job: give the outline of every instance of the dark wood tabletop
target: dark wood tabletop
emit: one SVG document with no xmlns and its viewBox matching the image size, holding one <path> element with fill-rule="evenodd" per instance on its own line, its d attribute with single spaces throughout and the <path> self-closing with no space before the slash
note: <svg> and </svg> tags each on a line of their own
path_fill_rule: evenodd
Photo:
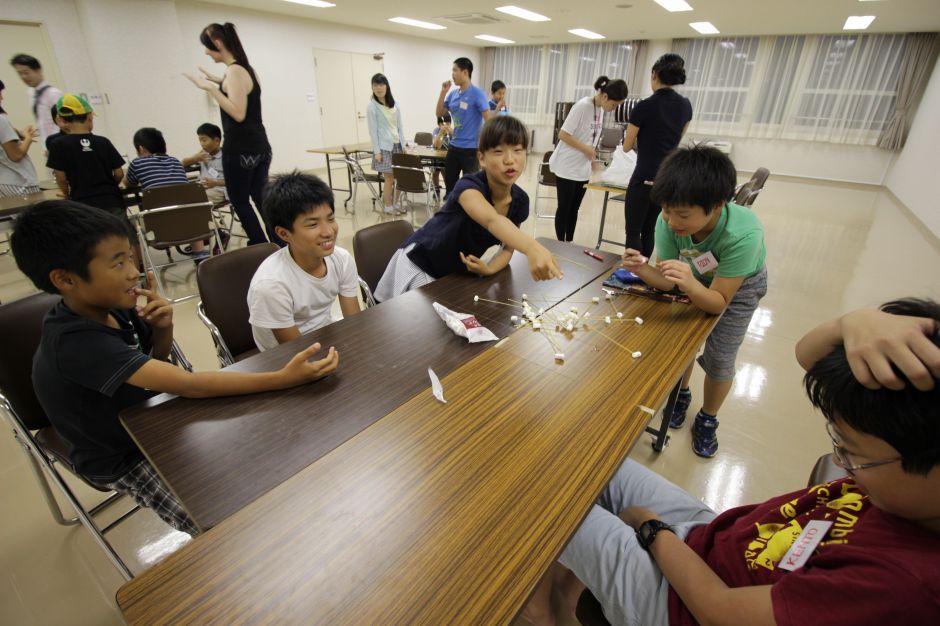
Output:
<svg viewBox="0 0 940 626">
<path fill-rule="evenodd" d="M 128 624 L 187 624 L 239 622 L 329 624 L 505 624 L 511 621 L 643 431 L 650 416 L 641 406 L 660 404 L 716 321 L 695 307 L 624 296 L 604 301 L 599 278 L 555 308 L 591 309 L 593 322 L 564 338 L 566 361 L 556 362 L 544 334 L 524 327 L 441 378 L 447 403 L 439 403 L 426 388 L 386 416 L 120 589 L 116 597 Z M 603 323 L 605 308 L 645 320 L 642 327 L 631 321 Z"/>
<path fill-rule="evenodd" d="M 0 218 L 7 218 L 15 216 L 25 208 L 35 203 L 47 200 L 59 199 L 60 190 L 56 189 L 44 190 L 34 193 L 17 196 L 0 198 Z"/>
<path fill-rule="evenodd" d="M 297 352 L 315 342 L 336 347 L 341 357 L 338 371 L 321 381 L 287 390 L 252 395 L 194 400 L 164 394 L 121 414 L 126 429 L 202 530 L 213 526 L 385 416 L 429 386 L 428 367 L 442 377 L 494 344 L 470 344 L 447 329 L 430 304 L 435 301 L 455 311 L 472 313 L 501 339 L 513 332 L 511 307 L 474 301 L 474 295 L 498 300 L 537 290 L 555 303 L 609 270 L 618 258 L 606 253 L 603 263 L 582 254 L 578 247 L 549 240 L 539 240 L 555 253 L 577 259 L 581 266 L 562 261 L 566 279 L 538 283 L 530 277 L 526 256 L 516 253 L 508 269 L 488 278 L 460 275 L 447 277 L 231 366 L 232 371 L 272 371 L 282 366 Z"/>
</svg>

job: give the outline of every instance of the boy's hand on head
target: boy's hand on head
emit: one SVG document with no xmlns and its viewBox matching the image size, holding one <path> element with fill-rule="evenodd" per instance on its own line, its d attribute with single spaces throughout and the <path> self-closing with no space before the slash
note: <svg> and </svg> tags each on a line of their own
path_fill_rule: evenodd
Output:
<svg viewBox="0 0 940 626">
<path fill-rule="evenodd" d="M 172 305 L 157 292 L 155 288 L 151 289 L 144 289 L 138 286 L 135 290 L 136 294 L 146 297 L 147 301 L 145 305 L 137 307 L 138 316 L 155 328 L 159 328 L 163 329 L 172 327 L 173 323 L 173 312 Z M 156 284 L 152 270 L 147 272 L 148 285 L 152 287 Z"/>
<path fill-rule="evenodd" d="M 627 248 L 622 257 L 622 267 L 634 273 L 639 270 L 644 266 L 648 264 L 648 257 L 643 256 L 641 252 L 631 248 Z"/>
<path fill-rule="evenodd" d="M 306 349 L 296 354 L 284 367 L 281 371 L 286 374 L 291 386 L 313 381 L 331 374 L 338 367 L 339 355 L 334 347 L 330 347 L 326 357 L 313 361 L 308 360 L 321 350 L 321 345 L 318 341 Z"/>
<path fill-rule="evenodd" d="M 905 375 L 918 390 L 928 391 L 934 388 L 936 378 L 940 378 L 940 350 L 929 337 L 939 331 L 932 319 L 889 314 L 878 310 L 864 309 L 846 314 L 839 321 L 847 359 L 854 376 L 864 386 L 871 389 L 877 389 L 883 386 L 893 390 L 899 390 L 905 388 L 905 383 L 894 371 L 893 365 Z"/>
<path fill-rule="evenodd" d="M 482 276 L 487 276 L 492 274 L 488 265 L 476 256 L 472 255 L 464 255 L 464 253 L 460 252 L 460 258 L 470 272 Z"/>
<path fill-rule="evenodd" d="M 692 269 L 687 263 L 677 260 L 666 260 L 657 264 L 666 280 L 679 287 L 679 289 L 686 293 L 692 289 L 697 282 L 692 273 Z"/>
<path fill-rule="evenodd" d="M 534 247 L 527 255 L 530 271 L 534 279 L 539 281 L 554 278 L 563 279 L 563 274 L 554 257 L 548 249 L 536 242 Z"/>
</svg>

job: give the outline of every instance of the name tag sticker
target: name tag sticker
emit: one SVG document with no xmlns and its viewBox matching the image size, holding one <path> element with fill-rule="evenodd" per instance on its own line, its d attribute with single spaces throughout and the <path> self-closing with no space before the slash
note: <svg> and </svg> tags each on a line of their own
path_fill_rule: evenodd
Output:
<svg viewBox="0 0 940 626">
<path fill-rule="evenodd" d="M 719 264 L 713 253 L 709 251 L 693 259 L 693 263 L 700 274 L 704 274 L 717 268 Z"/>
<path fill-rule="evenodd" d="M 778 568 L 793 571 L 803 567 L 818 545 L 825 537 L 829 529 L 833 525 L 833 521 L 817 520 L 811 520 L 806 525 L 802 533 L 798 536 L 780 562 Z"/>
<path fill-rule="evenodd" d="M 211 178 L 215 179 L 220 178 L 219 173 L 215 168 L 209 167 L 207 170 L 207 174 L 209 178 Z"/>
<path fill-rule="evenodd" d="M 465 101 L 461 101 L 459 104 L 459 108 L 462 110 L 467 110 L 468 108 L 468 103 Z"/>
</svg>

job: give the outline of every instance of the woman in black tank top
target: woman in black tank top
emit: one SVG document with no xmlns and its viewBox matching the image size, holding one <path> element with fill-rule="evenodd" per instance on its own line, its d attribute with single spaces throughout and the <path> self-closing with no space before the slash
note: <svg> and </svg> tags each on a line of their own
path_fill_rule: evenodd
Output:
<svg viewBox="0 0 940 626">
<path fill-rule="evenodd" d="M 233 23 L 222 24 L 212 23 L 200 33 L 200 40 L 206 49 L 206 54 L 215 61 L 225 63 L 227 67 L 224 76 L 214 76 L 201 67 L 204 79 L 186 75 L 195 85 L 210 94 L 220 106 L 224 141 L 222 149 L 223 174 L 230 202 L 248 236 L 249 245 L 264 243 L 267 239 L 248 198 L 263 217 L 263 192 L 267 182 L 272 153 L 262 120 L 261 105 L 261 87 L 243 49 Z M 268 227 L 267 232 L 271 240 L 283 246 L 283 242 Z"/>
</svg>

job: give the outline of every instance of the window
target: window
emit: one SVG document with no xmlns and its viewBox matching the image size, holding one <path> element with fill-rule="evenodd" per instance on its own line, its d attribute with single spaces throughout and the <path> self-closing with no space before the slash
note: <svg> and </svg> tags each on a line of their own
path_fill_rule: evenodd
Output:
<svg viewBox="0 0 940 626">
<path fill-rule="evenodd" d="M 497 49 L 494 61 L 494 71 L 493 78 L 503 81 L 507 86 L 507 101 L 510 110 L 515 116 L 525 117 L 534 115 L 538 112 L 539 80 L 543 50 L 543 46 L 518 46 Z M 484 85 L 483 87 L 488 93 L 490 85 Z"/>
<path fill-rule="evenodd" d="M 687 41 L 686 62 L 687 81 L 679 90 L 691 101 L 695 120 L 702 122 L 736 123 L 743 121 L 757 58 L 760 39 L 756 37 L 747 38 L 697 39 Z"/>
<path fill-rule="evenodd" d="M 575 101 L 587 96 L 593 96 L 595 91 L 593 86 L 597 78 L 603 75 L 613 79 L 622 79 L 628 82 L 632 71 L 635 50 L 636 46 L 631 42 L 624 41 L 620 42 L 588 43 L 578 45 L 578 59 L 576 81 L 573 97 Z"/>
</svg>

